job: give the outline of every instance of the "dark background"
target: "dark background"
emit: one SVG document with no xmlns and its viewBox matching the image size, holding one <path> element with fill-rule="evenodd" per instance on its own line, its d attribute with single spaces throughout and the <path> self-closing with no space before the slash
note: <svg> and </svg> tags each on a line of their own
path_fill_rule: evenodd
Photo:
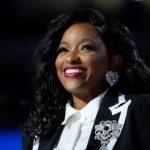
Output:
<svg viewBox="0 0 150 150">
<path fill-rule="evenodd" d="M 128 26 L 132 33 L 137 46 L 142 55 L 145 59 L 148 65 L 150 66 L 150 25 L 150 4 L 149 0 L 93 0 L 89 1 L 83 0 L 0 0 L 0 120 L 7 120 L 11 121 L 15 119 L 23 121 L 26 116 L 29 105 L 32 101 L 32 92 L 29 69 L 31 59 L 34 52 L 39 42 L 47 30 L 47 26 L 50 19 L 54 17 L 61 12 L 67 9 L 71 9 L 79 5 L 92 5 L 103 10 L 112 16 L 119 20 L 124 24 Z"/>
</svg>

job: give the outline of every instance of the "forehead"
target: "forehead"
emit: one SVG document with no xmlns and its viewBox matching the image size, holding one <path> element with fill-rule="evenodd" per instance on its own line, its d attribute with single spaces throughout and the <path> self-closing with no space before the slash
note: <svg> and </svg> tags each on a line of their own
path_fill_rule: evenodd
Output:
<svg viewBox="0 0 150 150">
<path fill-rule="evenodd" d="M 95 25 L 94 27 L 93 25 L 86 23 L 77 23 L 79 24 L 74 24 L 67 28 L 64 33 L 62 37 L 62 39 L 66 39 L 68 40 L 74 38 L 80 39 L 81 38 L 85 38 L 94 39 L 92 38 L 96 39 L 96 38 L 100 39 L 100 37 L 96 31 Z"/>
</svg>

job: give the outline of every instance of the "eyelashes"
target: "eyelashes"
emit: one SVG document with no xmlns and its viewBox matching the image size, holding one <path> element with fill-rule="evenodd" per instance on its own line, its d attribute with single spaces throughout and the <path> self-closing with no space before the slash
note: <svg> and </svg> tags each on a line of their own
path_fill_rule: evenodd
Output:
<svg viewBox="0 0 150 150">
<path fill-rule="evenodd" d="M 96 50 L 96 46 L 95 46 L 91 44 L 83 44 L 85 45 L 81 45 L 79 48 L 79 50 L 84 51 L 92 51 Z M 58 53 L 64 53 L 69 52 L 69 48 L 62 46 L 63 47 L 60 46 L 57 50 Z"/>
<path fill-rule="evenodd" d="M 58 53 L 62 53 L 70 51 L 65 47 L 59 47 L 57 50 Z"/>
<path fill-rule="evenodd" d="M 95 46 L 86 44 L 82 46 L 81 45 L 81 50 L 87 50 L 91 51 L 95 50 Z"/>
</svg>

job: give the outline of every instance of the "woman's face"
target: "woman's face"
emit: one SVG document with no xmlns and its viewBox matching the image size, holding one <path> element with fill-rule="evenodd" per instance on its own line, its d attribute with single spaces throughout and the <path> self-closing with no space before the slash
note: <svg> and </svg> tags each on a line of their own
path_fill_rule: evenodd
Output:
<svg viewBox="0 0 150 150">
<path fill-rule="evenodd" d="M 61 40 L 59 47 L 59 53 L 56 59 L 55 64 L 58 76 L 59 79 L 64 88 L 73 95 L 85 96 L 86 95 L 92 98 L 93 97 L 97 96 L 104 88 L 105 82 L 105 75 L 108 70 L 108 57 L 106 48 L 103 42 L 100 37 L 97 33 L 94 26 L 84 23 L 78 23 L 80 24 L 75 24 L 69 27 L 64 33 Z"/>
</svg>

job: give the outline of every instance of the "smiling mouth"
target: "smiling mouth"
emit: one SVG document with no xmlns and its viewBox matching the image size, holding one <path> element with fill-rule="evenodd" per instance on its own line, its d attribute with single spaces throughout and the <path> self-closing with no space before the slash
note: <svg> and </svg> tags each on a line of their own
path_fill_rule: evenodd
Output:
<svg viewBox="0 0 150 150">
<path fill-rule="evenodd" d="M 82 76 L 85 70 L 81 69 L 66 69 L 64 73 L 65 77 L 78 77 Z"/>
</svg>

